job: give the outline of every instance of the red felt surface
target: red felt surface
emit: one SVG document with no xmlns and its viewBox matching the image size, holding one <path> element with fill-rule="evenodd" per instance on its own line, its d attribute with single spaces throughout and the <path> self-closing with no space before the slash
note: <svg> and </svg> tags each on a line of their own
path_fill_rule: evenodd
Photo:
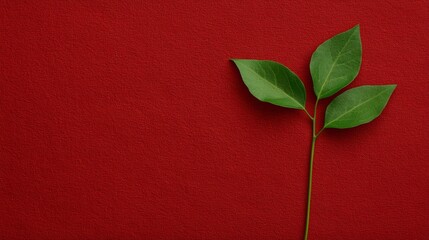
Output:
<svg viewBox="0 0 429 240">
<path fill-rule="evenodd" d="M 315 161 L 310 239 L 417 239 L 429 239 L 429 184 L 428 113 L 429 67 L 428 53 L 429 5 L 427 1 L 254 1 L 97 1 L 2 1 L 0 5 L 0 239 L 303 239 L 310 141 L 310 121 L 303 112 L 278 107 L 259 102 L 249 94 L 230 58 L 272 59 L 287 65 L 301 77 L 306 86 L 308 95 L 307 108 L 312 112 L 314 99 L 308 65 L 312 51 L 326 39 L 359 23 L 363 45 L 363 64 L 359 75 L 351 86 L 370 84 L 399 84 L 382 116 L 370 124 L 348 130 L 326 130 L 318 140 Z M 322 100 L 319 116 L 330 100 Z"/>
</svg>

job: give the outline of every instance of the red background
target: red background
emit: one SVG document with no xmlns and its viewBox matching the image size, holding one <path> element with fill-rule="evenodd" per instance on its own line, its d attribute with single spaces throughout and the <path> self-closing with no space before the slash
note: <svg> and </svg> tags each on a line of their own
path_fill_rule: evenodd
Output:
<svg viewBox="0 0 429 240">
<path fill-rule="evenodd" d="M 161 1 L 111 1 L 1 1 L 0 10 L 0 239 L 302 239 L 304 224 L 310 142 L 310 121 L 302 111 L 286 109 L 259 102 L 248 92 L 230 58 L 271 59 L 287 65 L 301 77 L 306 86 L 308 95 L 307 108 L 312 112 L 314 99 L 308 65 L 312 53 L 322 41 L 359 23 L 363 46 L 363 61 L 360 74 L 351 86 L 370 84 L 399 84 L 382 116 L 370 124 L 348 130 L 326 130 L 319 139 L 316 147 L 310 239 L 429 239 L 429 191 L 428 110 L 429 70 L 428 51 L 428 1 L 295 1 L 178 1 L 169 3 Z M 329 100 L 322 101 L 319 115 L 322 115 Z"/>
</svg>

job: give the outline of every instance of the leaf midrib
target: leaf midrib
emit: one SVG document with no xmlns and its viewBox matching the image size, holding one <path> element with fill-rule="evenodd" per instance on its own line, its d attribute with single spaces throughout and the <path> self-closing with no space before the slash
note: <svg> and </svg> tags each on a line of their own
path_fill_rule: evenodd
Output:
<svg viewBox="0 0 429 240">
<path fill-rule="evenodd" d="M 333 120 L 326 124 L 325 123 L 325 127 L 327 127 L 332 123 L 336 121 L 345 115 L 349 113 L 355 109 L 372 100 L 376 98 L 385 92 L 389 90 L 388 88 L 382 91 L 378 94 L 377 94 L 373 97 L 366 100 L 361 103 L 360 103 L 354 107 L 342 114 Z"/>
<path fill-rule="evenodd" d="M 350 35 L 345 45 L 344 45 L 335 59 L 327 75 L 327 76 L 324 81 L 317 95 L 318 100 L 319 99 L 322 92 L 324 88 L 324 87 L 328 81 L 329 78 L 336 63 L 342 54 L 342 53 L 345 48 L 349 43 L 352 37 L 356 30 L 354 30 Z"/>
<path fill-rule="evenodd" d="M 249 70 L 257 75 L 262 79 L 265 79 L 268 83 L 281 91 L 287 96 L 301 107 L 304 109 L 305 107 L 300 103 L 288 94 L 282 89 L 280 88 L 276 85 L 271 82 L 255 71 L 251 68 L 246 66 L 247 65 L 242 64 L 243 67 Z"/>
</svg>

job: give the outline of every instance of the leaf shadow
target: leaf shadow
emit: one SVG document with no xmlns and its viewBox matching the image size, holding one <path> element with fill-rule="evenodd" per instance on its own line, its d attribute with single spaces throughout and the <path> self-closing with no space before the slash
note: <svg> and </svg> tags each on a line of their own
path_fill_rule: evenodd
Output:
<svg viewBox="0 0 429 240">
<path fill-rule="evenodd" d="M 380 130 L 381 126 L 381 121 L 377 121 L 380 119 L 376 119 L 370 122 L 353 128 L 345 129 L 325 129 L 325 132 L 322 134 L 324 139 L 330 142 L 336 142 L 340 143 L 344 145 L 351 145 L 360 144 L 361 140 L 367 142 L 371 141 L 371 135 L 377 135 Z"/>
</svg>

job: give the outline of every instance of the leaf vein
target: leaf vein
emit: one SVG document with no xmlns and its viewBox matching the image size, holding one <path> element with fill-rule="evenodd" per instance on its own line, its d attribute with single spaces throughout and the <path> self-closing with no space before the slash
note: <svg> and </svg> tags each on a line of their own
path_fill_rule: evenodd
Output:
<svg viewBox="0 0 429 240">
<path fill-rule="evenodd" d="M 336 121 L 345 115 L 349 113 L 355 109 L 372 100 L 376 98 L 384 93 L 390 89 L 384 89 L 386 90 L 382 91 L 378 94 L 373 97 L 366 100 L 358 104 L 352 108 L 342 114 L 328 123 L 324 125 L 326 126 L 325 127 L 329 126 L 332 123 Z"/>
<path fill-rule="evenodd" d="M 351 33 L 346 43 L 339 52 L 334 61 L 323 83 L 317 95 L 317 98 L 319 98 L 319 97 L 322 92 L 324 87 L 330 76 L 334 67 L 335 67 L 336 63 L 342 54 L 342 52 L 349 43 L 354 33 L 355 32 Z"/>
<path fill-rule="evenodd" d="M 285 92 L 284 93 L 283 89 L 279 88 L 278 86 L 267 80 L 267 82 L 276 88 L 280 90 L 288 97 L 301 107 L 304 109 L 305 109 L 305 107 L 295 99 L 291 96 Z M 258 76 L 263 79 L 268 79 L 266 78 L 265 78 L 251 68 L 243 64 L 242 67 L 244 67 Z"/>
</svg>

